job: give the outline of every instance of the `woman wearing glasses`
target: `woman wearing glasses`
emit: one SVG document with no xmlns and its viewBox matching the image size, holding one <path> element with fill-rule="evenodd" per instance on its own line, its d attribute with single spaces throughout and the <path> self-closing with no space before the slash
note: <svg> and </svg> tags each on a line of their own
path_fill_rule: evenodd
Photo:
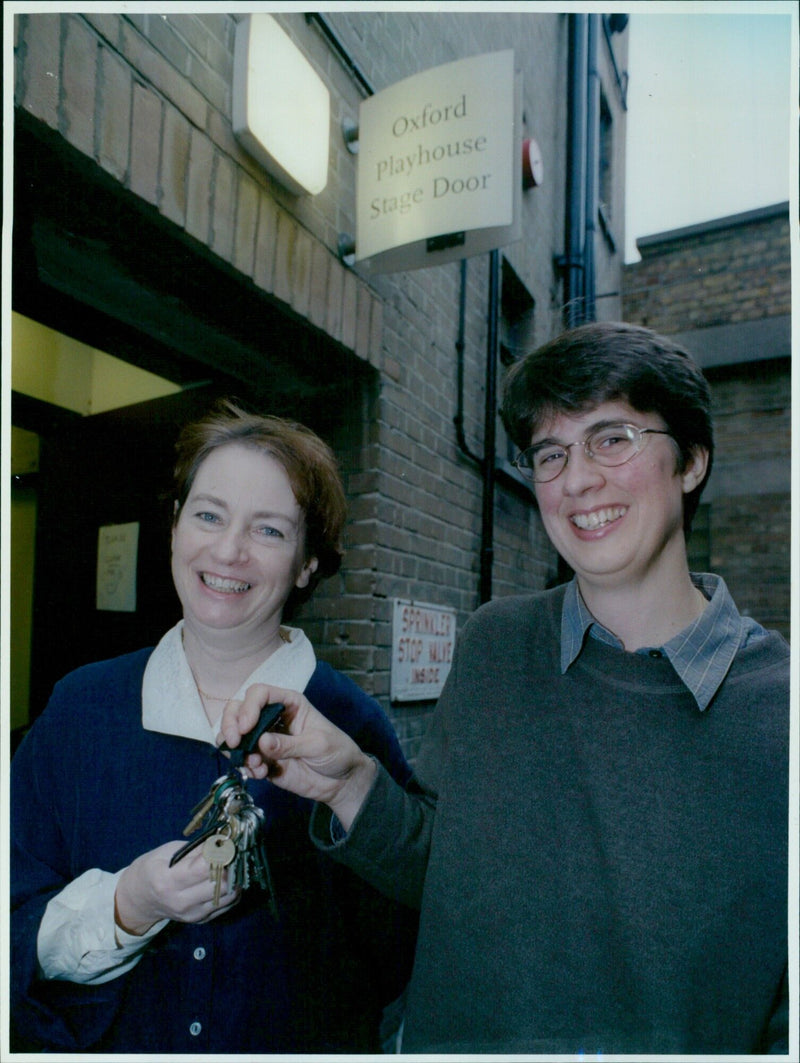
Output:
<svg viewBox="0 0 800 1063">
<path fill-rule="evenodd" d="M 762 1053 L 788 1051 L 787 908 L 789 649 L 782 637 L 740 614 L 721 578 L 688 570 L 686 536 L 711 467 L 713 448 L 709 388 L 684 350 L 644 328 L 606 322 L 569 331 L 517 364 L 506 381 L 503 415 L 550 539 L 575 574 L 570 583 L 541 593 L 497 600 L 481 608 L 463 628 L 449 678 L 414 770 L 420 795 L 405 791 L 299 695 L 255 687 L 239 712 L 228 712 L 222 728 L 229 744 L 252 725 L 261 702 L 289 702 L 289 734 L 262 737 L 257 772 L 273 772 L 275 783 L 317 800 L 311 826 L 317 844 L 387 893 L 421 908 L 421 926 L 406 1015 L 403 1051 L 571 1054 Z"/>
</svg>

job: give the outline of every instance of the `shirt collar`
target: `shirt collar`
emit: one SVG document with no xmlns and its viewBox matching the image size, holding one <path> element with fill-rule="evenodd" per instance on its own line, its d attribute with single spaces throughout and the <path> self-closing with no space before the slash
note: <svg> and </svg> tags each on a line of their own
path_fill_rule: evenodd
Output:
<svg viewBox="0 0 800 1063">
<path fill-rule="evenodd" d="M 184 737 L 215 744 L 220 721 L 212 725 L 208 720 L 184 651 L 182 638 L 183 620 L 163 636 L 148 660 L 143 678 L 142 695 L 142 723 L 145 730 Z M 288 639 L 252 672 L 230 700 L 241 699 L 249 686 L 260 683 L 303 691 L 307 685 L 316 666 L 316 659 L 312 645 L 301 629 L 282 626 L 282 631 Z"/>
<path fill-rule="evenodd" d="M 726 675 L 740 646 L 750 637 L 765 634 L 764 630 L 752 620 L 740 614 L 722 578 L 710 573 L 691 573 L 692 581 L 709 600 L 707 607 L 697 619 L 662 646 L 644 648 L 638 652 L 647 653 L 658 648 L 670 662 L 678 676 L 694 697 L 701 712 L 707 708 Z M 561 635 L 561 670 L 563 675 L 581 653 L 587 632 L 604 643 L 624 649 L 619 639 L 595 620 L 582 599 L 575 578 L 566 589 L 562 612 Z"/>
</svg>

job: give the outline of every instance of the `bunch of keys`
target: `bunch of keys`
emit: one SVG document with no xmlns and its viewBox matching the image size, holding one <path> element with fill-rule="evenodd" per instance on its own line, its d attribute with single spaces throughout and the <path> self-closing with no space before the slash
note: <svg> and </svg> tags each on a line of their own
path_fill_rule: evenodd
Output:
<svg viewBox="0 0 800 1063">
<path fill-rule="evenodd" d="M 211 879 L 214 884 L 214 906 L 219 905 L 225 868 L 231 867 L 231 887 L 249 888 L 254 882 L 268 892 L 270 909 L 273 916 L 277 915 L 274 891 L 261 830 L 265 814 L 253 801 L 246 789 L 246 778 L 241 770 L 246 756 L 255 749 L 261 735 L 278 724 L 284 705 L 276 704 L 265 706 L 254 729 L 242 737 L 240 746 L 230 752 L 231 769 L 213 783 L 207 794 L 192 810 L 190 820 L 183 832 L 186 837 L 200 830 L 199 834 L 176 852 L 170 861 L 170 867 L 199 846 L 209 866 Z M 229 751 L 224 742 L 219 749 Z"/>
</svg>

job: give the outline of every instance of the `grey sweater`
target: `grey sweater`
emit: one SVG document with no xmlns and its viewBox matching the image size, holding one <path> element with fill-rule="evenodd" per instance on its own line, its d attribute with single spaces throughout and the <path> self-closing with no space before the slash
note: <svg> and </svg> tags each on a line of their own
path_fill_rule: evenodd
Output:
<svg viewBox="0 0 800 1063">
<path fill-rule="evenodd" d="M 789 648 L 775 632 L 740 651 L 709 709 L 702 714 L 667 660 L 617 650 L 591 639 L 565 676 L 558 670 L 562 588 L 536 596 L 499 600 L 479 610 L 464 628 L 451 672 L 417 765 L 418 796 L 406 794 L 382 770 L 348 837 L 331 847 L 326 811 L 318 807 L 311 830 L 316 842 L 387 893 L 422 908 L 416 962 L 409 990 L 403 1051 L 489 1053 L 744 1053 L 788 1050 L 787 901 Z"/>
</svg>

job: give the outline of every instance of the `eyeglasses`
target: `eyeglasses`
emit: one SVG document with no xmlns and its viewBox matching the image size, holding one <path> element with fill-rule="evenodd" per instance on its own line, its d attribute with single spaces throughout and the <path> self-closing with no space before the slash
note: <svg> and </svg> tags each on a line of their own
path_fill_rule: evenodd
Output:
<svg viewBox="0 0 800 1063">
<path fill-rule="evenodd" d="M 560 444 L 547 441 L 530 447 L 520 453 L 512 463 L 528 479 L 535 483 L 547 483 L 558 477 L 567 466 L 570 447 L 582 445 L 587 458 L 604 467 L 615 467 L 627 463 L 645 447 L 647 434 L 672 435 L 668 431 L 649 428 L 640 428 L 632 424 L 614 423 L 599 426 L 590 431 L 584 440 L 566 444 Z"/>
</svg>

